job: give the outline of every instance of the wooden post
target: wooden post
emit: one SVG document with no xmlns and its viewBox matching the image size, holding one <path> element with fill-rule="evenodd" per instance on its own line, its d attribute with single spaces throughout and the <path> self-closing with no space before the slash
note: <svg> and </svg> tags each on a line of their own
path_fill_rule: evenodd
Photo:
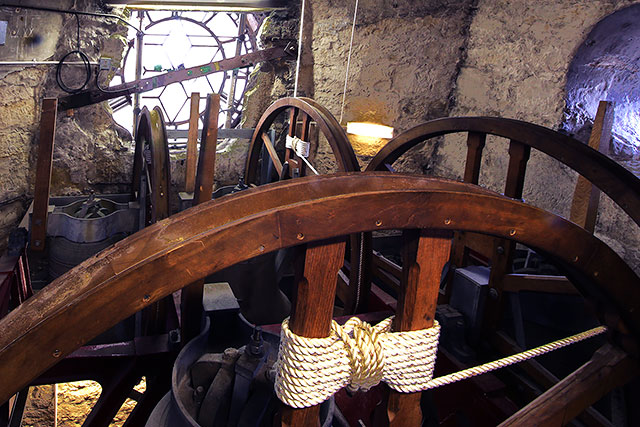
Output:
<svg viewBox="0 0 640 427">
<path fill-rule="evenodd" d="M 499 321 L 503 308 L 502 291 L 504 278 L 511 270 L 515 245 L 514 241 L 503 239 L 495 239 L 489 282 L 491 294 L 487 299 L 482 328 L 490 335 L 494 332 L 495 327 Z M 527 163 L 529 159 L 531 147 L 511 139 L 509 149 L 509 160 L 504 195 L 516 199 L 522 199 Z"/>
<path fill-rule="evenodd" d="M 42 104 L 42 108 L 40 124 L 40 132 L 36 172 L 36 178 L 34 196 L 34 206 L 32 215 L 30 249 L 33 251 L 43 251 L 45 246 L 47 225 L 48 205 L 51 178 L 57 111 L 57 98 L 44 98 Z"/>
<path fill-rule="evenodd" d="M 598 210 L 600 191 L 597 187 L 593 186 L 587 179 L 579 174 L 571 207 L 570 220 L 580 226 L 593 233 L 596 222 Z M 606 101 L 600 101 L 598 109 L 588 143 L 589 147 L 599 151 L 604 154 L 608 154 L 614 115 L 613 103 Z"/>
<path fill-rule="evenodd" d="M 434 321 L 442 271 L 445 264 L 449 257 L 451 246 L 452 233 L 447 231 L 427 230 L 408 230 L 403 233 L 403 278 L 402 282 L 403 290 L 400 294 L 394 328 L 395 332 L 432 328 Z M 387 408 L 388 421 L 390 426 L 420 426 L 422 422 L 422 416 L 420 406 L 421 393 L 401 393 L 390 390 Z"/>
<path fill-rule="evenodd" d="M 193 206 L 211 200 L 214 183 L 215 171 L 215 162 L 218 128 L 218 118 L 220 106 L 220 95 L 211 93 L 207 98 L 207 104 L 198 160 L 198 167 L 195 182 L 195 188 Z M 199 280 L 182 289 L 181 298 L 181 330 L 182 342 L 186 343 L 200 332 L 203 308 L 202 303 L 204 284 L 204 280 Z"/>
<path fill-rule="evenodd" d="M 185 192 L 189 193 L 193 193 L 195 188 L 196 169 L 197 161 L 197 149 L 198 127 L 200 95 L 197 91 L 191 94 L 190 114 L 188 135 L 186 157 L 185 188 Z"/>
<path fill-rule="evenodd" d="M 296 298 L 291 316 L 290 329 L 296 335 L 314 338 L 320 338 L 329 336 L 335 296 L 338 272 L 344 263 L 345 240 L 329 240 L 308 245 L 305 251 L 300 253 L 296 262 L 296 279 L 297 289 Z M 298 409 L 282 405 L 282 426 L 315 426 L 319 424 L 319 405 Z"/>
</svg>

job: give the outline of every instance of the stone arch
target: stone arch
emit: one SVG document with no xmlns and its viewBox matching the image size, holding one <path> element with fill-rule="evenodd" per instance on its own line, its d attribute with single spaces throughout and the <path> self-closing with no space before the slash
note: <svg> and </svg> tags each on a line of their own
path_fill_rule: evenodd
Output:
<svg viewBox="0 0 640 427">
<path fill-rule="evenodd" d="M 566 105 L 562 128 L 582 140 L 587 140 L 600 99 L 614 102 L 615 118 L 613 128 L 610 155 L 640 176 L 640 25 L 640 3 L 620 10 L 606 17 L 597 23 L 577 50 L 568 70 L 566 88 Z"/>
</svg>

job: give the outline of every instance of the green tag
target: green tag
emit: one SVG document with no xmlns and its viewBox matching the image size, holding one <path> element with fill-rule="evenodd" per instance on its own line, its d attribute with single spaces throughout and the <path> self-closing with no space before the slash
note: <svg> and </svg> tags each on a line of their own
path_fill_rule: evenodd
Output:
<svg viewBox="0 0 640 427">
<path fill-rule="evenodd" d="M 162 72 L 162 65 L 155 65 L 154 67 L 154 71 L 160 72 L 161 70 Z"/>
<path fill-rule="evenodd" d="M 211 71 L 211 66 L 204 66 L 200 68 L 200 71 L 203 73 L 207 73 Z"/>
<path fill-rule="evenodd" d="M 190 76 L 194 73 L 193 72 L 192 70 L 188 70 L 187 73 L 188 76 Z"/>
</svg>

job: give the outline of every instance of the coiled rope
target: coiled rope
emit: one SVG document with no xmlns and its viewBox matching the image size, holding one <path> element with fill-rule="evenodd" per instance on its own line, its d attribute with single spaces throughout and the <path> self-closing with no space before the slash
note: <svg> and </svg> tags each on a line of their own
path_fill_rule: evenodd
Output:
<svg viewBox="0 0 640 427">
<path fill-rule="evenodd" d="M 291 407 L 300 408 L 319 404 L 345 386 L 354 391 L 360 389 L 367 390 L 384 380 L 390 388 L 400 392 L 408 393 L 426 390 L 472 377 L 532 358 L 603 333 L 607 328 L 602 326 L 513 355 L 491 362 L 433 379 L 440 328 L 437 320 L 432 328 L 405 332 L 391 332 L 392 316 L 373 326 L 354 317 L 341 326 L 332 320 L 330 336 L 326 338 L 308 338 L 295 335 L 289 328 L 289 319 L 283 320 L 275 386 L 275 391 L 280 400 Z"/>
</svg>

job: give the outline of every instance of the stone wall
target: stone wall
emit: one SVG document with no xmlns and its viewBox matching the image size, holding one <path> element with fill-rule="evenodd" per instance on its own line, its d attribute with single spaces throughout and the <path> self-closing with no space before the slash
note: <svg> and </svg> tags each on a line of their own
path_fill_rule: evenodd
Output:
<svg viewBox="0 0 640 427">
<path fill-rule="evenodd" d="M 567 71 L 578 48 L 599 21 L 616 11 L 639 2 L 624 0 L 569 1 L 547 0 L 533 2 L 522 0 L 462 0 L 440 1 L 360 0 L 342 124 L 357 120 L 373 121 L 393 126 L 398 133 L 432 118 L 451 116 L 497 116 L 519 119 L 555 129 L 562 128 Z M 304 24 L 306 29 L 303 39 L 302 93 L 315 98 L 338 118 L 341 114 L 342 98 L 354 3 L 331 0 L 308 0 Z M 575 187 L 576 174 L 553 159 L 534 151 L 529 162 L 524 195 L 525 201 L 568 217 L 571 198 Z M 453 178 L 462 177 L 466 148 L 463 136 L 450 136 L 416 148 L 394 165 L 397 169 Z M 602 196 L 596 233 L 640 272 L 640 230 L 606 196 Z M 507 143 L 489 139 L 484 155 L 480 184 L 497 191 L 503 190 L 508 160 Z M 293 77 L 281 75 L 283 81 L 273 85 L 291 96 Z M 365 166 L 369 158 L 360 156 L 361 166 Z M 269 95 L 263 87 L 261 102 Z"/>
<path fill-rule="evenodd" d="M 43 98 L 64 95 L 55 82 L 55 65 L 42 65 L 29 67 L 0 66 L 0 251 L 4 250 L 8 233 L 16 226 L 32 198 L 41 104 Z M 105 105 L 96 105 L 77 109 L 72 116 L 63 112 L 58 114 L 51 195 L 62 195 L 121 190 L 130 179 L 131 160 L 130 135 L 118 128 Z M 76 19 L 73 15 L 53 13 L 20 8 L 1 8 L 0 19 L 9 21 L 6 44 L 0 47 L 0 60 L 58 60 L 66 53 L 77 48 Z M 80 20 L 80 48 L 94 62 L 101 55 L 113 57 L 116 64 L 120 59 L 124 45 L 125 27 L 111 20 L 82 16 Z M 60 9 L 95 10 L 95 2 L 88 0 L 59 0 L 48 2 L 46 6 Z M 81 70 L 78 66 L 65 75 L 65 80 L 72 88 L 81 78 Z M 42 5 L 37 1 L 22 1 L 22 5 Z M 72 55 L 68 60 L 77 61 Z"/>
</svg>

